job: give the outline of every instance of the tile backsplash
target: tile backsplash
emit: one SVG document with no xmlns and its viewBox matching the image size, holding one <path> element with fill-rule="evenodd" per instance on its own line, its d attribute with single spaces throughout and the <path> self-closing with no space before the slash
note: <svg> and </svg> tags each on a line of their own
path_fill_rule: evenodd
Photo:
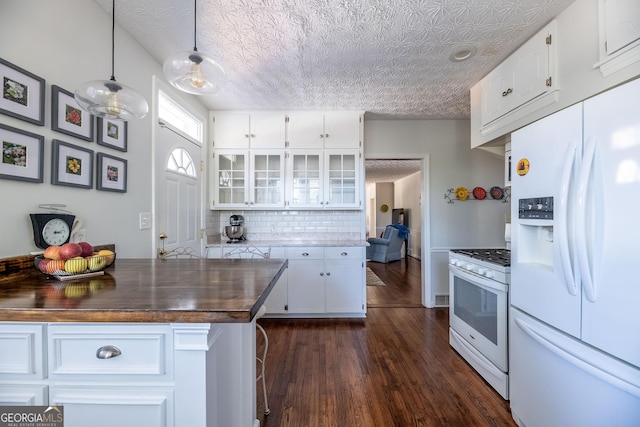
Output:
<svg viewBox="0 0 640 427">
<path fill-rule="evenodd" d="M 225 238 L 224 227 L 229 224 L 229 217 L 234 214 L 238 214 L 244 217 L 248 241 L 287 240 L 364 240 L 365 236 L 363 227 L 362 212 L 358 211 L 250 211 L 207 211 L 206 223 L 207 239 L 208 243 L 218 243 Z"/>
</svg>

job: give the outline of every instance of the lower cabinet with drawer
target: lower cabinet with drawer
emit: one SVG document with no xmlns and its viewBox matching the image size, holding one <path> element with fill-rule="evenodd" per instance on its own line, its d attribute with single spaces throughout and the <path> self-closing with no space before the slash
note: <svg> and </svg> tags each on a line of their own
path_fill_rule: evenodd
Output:
<svg viewBox="0 0 640 427">
<path fill-rule="evenodd" d="M 19 323 L 0 322 L 0 348 L 13 350 L 0 352 L 0 405 L 49 405 L 64 406 L 64 427 L 108 426 L 141 427 L 168 427 L 255 426 L 255 321 L 248 323 L 181 324 L 145 323 Z"/>
<path fill-rule="evenodd" d="M 363 247 L 288 247 L 287 252 L 289 263 L 287 281 L 288 313 L 300 317 L 304 315 L 311 317 L 363 317 L 366 310 L 366 300 L 364 272 L 365 258 Z"/>
</svg>

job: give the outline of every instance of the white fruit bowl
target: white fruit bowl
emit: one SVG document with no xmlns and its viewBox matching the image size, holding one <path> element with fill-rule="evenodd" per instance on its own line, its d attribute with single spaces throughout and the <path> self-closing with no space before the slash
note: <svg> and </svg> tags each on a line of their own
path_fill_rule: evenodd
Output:
<svg viewBox="0 0 640 427">
<path fill-rule="evenodd" d="M 111 255 L 93 255 L 85 258 L 71 259 L 64 261 L 49 260 L 41 256 L 34 257 L 34 265 L 38 270 L 47 275 L 51 275 L 59 278 L 63 277 L 78 276 L 98 273 L 102 274 L 103 270 L 111 266 L 115 262 L 116 254 Z"/>
</svg>

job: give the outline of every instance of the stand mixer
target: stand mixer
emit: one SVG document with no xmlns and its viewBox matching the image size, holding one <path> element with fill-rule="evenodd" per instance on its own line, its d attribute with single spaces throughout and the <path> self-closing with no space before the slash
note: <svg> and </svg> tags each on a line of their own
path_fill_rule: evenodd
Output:
<svg viewBox="0 0 640 427">
<path fill-rule="evenodd" d="M 243 225 L 244 223 L 244 219 L 242 215 L 231 215 L 229 220 L 231 225 L 225 226 L 225 234 L 229 239 L 226 243 L 237 243 L 246 240 L 246 229 Z"/>
</svg>

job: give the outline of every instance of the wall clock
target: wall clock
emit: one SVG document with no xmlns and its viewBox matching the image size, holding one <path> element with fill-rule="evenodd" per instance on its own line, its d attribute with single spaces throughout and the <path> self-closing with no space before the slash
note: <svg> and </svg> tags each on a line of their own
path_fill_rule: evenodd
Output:
<svg viewBox="0 0 640 427">
<path fill-rule="evenodd" d="M 34 242 L 36 246 L 42 249 L 46 249 L 47 247 L 56 245 L 58 246 L 69 242 L 72 228 L 75 217 L 74 215 L 66 214 L 50 213 L 52 214 L 30 214 L 34 236 Z"/>
<path fill-rule="evenodd" d="M 390 207 L 386 204 L 382 204 L 380 208 L 381 212 L 385 213 L 388 212 L 389 208 Z"/>
</svg>

